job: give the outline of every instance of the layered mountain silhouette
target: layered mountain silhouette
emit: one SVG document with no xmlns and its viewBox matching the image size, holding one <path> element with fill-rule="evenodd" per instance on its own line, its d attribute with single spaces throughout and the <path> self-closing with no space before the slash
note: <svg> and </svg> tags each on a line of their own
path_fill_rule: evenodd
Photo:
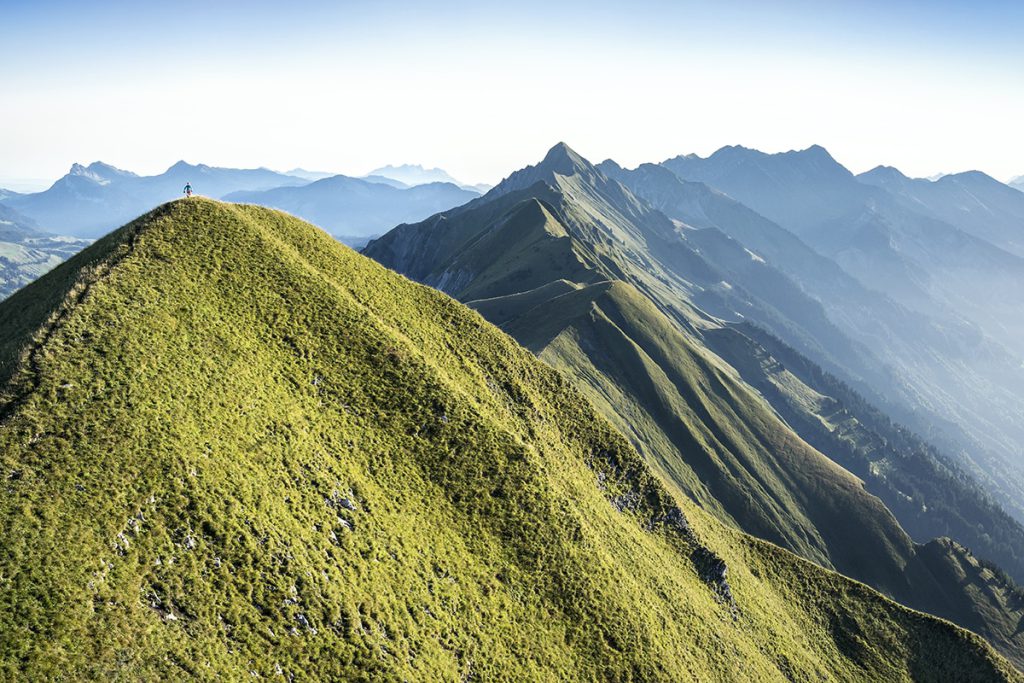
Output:
<svg viewBox="0 0 1024 683">
<path fill-rule="evenodd" d="M 155 206 L 181 195 L 185 183 L 191 183 L 198 194 L 218 198 L 234 191 L 267 189 L 284 185 L 298 185 L 309 181 L 263 169 L 231 169 L 189 164 L 181 160 L 157 176 L 141 176 L 98 162 L 85 166 L 74 164 L 69 173 L 44 192 L 23 195 L 7 200 L 8 205 L 33 219 L 43 228 L 56 233 L 88 238 L 96 238 Z"/>
<path fill-rule="evenodd" d="M 1024 581 L 1020 529 L 955 462 L 906 430 L 893 425 L 891 419 L 870 404 L 895 408 L 877 389 L 907 382 L 896 369 L 906 367 L 900 356 L 879 347 L 874 338 L 902 339 L 902 347 L 919 355 L 928 342 L 949 353 L 947 340 L 934 332 L 941 326 L 907 310 L 860 284 L 832 261 L 814 252 L 794 235 L 704 183 L 684 182 L 660 165 L 646 164 L 628 172 L 608 161 L 598 168 L 629 186 L 632 191 L 690 229 L 683 231 L 730 281 L 759 296 L 782 315 L 766 316 L 756 307 L 708 307 L 768 349 L 771 357 L 813 390 L 808 400 L 789 398 L 776 387 L 778 370 L 771 362 L 750 363 L 729 344 L 717 343 L 721 339 L 736 339 L 728 334 L 709 338 L 709 344 L 738 368 L 746 380 L 759 389 L 791 425 L 799 425 L 802 437 L 866 481 L 869 491 L 882 498 L 916 540 L 951 534 L 1007 568 Z M 904 405 L 913 405 L 914 396 L 899 390 Z M 859 334 L 869 323 L 874 337 Z M 822 407 L 809 411 L 805 406 L 818 404 Z M 823 404 L 814 392 L 828 397 Z M 928 425 L 919 414 L 917 424 Z"/>
<path fill-rule="evenodd" d="M 833 259 L 860 284 L 857 290 L 871 290 L 898 304 L 903 314 L 879 302 L 879 295 L 858 309 L 828 286 L 787 265 L 787 272 L 826 307 L 830 319 L 849 336 L 872 349 L 894 375 L 889 381 L 863 373 L 839 375 L 846 380 L 863 379 L 896 417 L 958 455 L 1019 520 L 1024 519 L 1024 430 L 1024 373 L 1021 362 L 1024 345 L 1019 306 L 1024 296 L 1024 260 L 980 237 L 983 213 L 999 213 L 989 232 L 1012 223 L 1013 192 L 978 173 L 947 176 L 930 184 L 919 202 L 910 196 L 931 181 L 896 182 L 888 189 L 879 185 L 883 176 L 893 178 L 892 171 L 876 171 L 861 179 L 852 175 L 821 148 L 772 155 L 731 146 L 703 159 L 693 155 L 672 159 L 662 164 L 682 179 L 707 183 L 792 232 L 820 254 Z M 971 191 L 979 192 L 960 224 L 951 224 L 955 203 Z"/>
<path fill-rule="evenodd" d="M 7 679 L 100 678 L 491 679 L 829 679 L 1019 681 L 1022 677 L 977 637 L 946 622 L 902 608 L 864 586 L 726 527 L 662 484 L 627 441 L 564 379 L 466 307 L 389 272 L 307 224 L 272 210 L 196 199 L 164 205 L 103 239 L 0 304 L 0 441 L 5 478 L 0 507 L 5 542 L 0 547 L 0 668 Z M 913 562 L 964 569 L 969 580 L 988 585 L 969 557 L 953 544 L 941 543 L 916 553 Z M 595 286 L 625 306 L 654 307 L 629 283 L 602 283 Z M 818 456 L 805 455 L 858 496 L 855 480 Z M 692 362 L 718 363 L 695 349 Z M 739 386 L 723 367 L 719 379 Z"/>
<path fill-rule="evenodd" d="M 1020 571 L 1021 526 L 988 500 L 978 485 L 944 458 L 888 421 L 843 383 L 833 379 L 787 344 L 814 351 L 839 368 L 879 365 L 867 346 L 844 334 L 796 280 L 771 264 L 776 252 L 786 252 L 789 266 L 806 265 L 807 278 L 845 277 L 861 306 L 889 306 L 895 318 L 908 311 L 863 287 L 786 230 L 703 184 L 684 183 L 661 167 L 648 168 L 652 200 L 690 219 L 671 218 L 611 176 L 624 172 L 613 165 L 598 169 L 561 143 L 539 164 L 514 173 L 483 197 L 414 225 L 402 225 L 368 246 L 365 253 L 389 267 L 465 301 L 571 379 L 633 443 L 668 486 L 726 522 L 870 584 L 909 605 L 947 617 L 986 635 L 1009 655 L 1021 657 L 1021 606 L 1015 584 L 950 540 L 916 546 L 887 508 L 836 462 L 869 473 L 880 496 L 912 498 L 918 508 L 935 495 L 938 525 L 964 531 Z M 985 528 L 999 529 L 1000 544 L 988 542 L 961 518 L 952 500 L 960 494 L 971 501 Z M 726 233 L 719 222 L 761 236 L 754 250 Z M 905 505 L 901 511 L 918 528 L 937 525 Z M 828 168 L 827 153 L 815 150 L 806 161 L 810 169 Z M 768 348 L 773 342 L 777 353 L 792 354 L 800 367 L 792 373 Z M 899 488 L 911 482 L 916 500 Z M 779 336 L 758 339 L 764 328 Z M 976 578 L 964 583 L 963 566 Z"/>
<path fill-rule="evenodd" d="M 319 171 L 313 171 L 298 167 L 283 173 L 286 175 L 300 178 L 311 181 L 321 180 L 336 175 L 335 173 Z"/>
<path fill-rule="evenodd" d="M 477 192 L 461 188 L 451 183 L 432 183 L 406 187 L 373 178 L 359 179 L 338 175 L 298 187 L 281 187 L 264 191 L 237 192 L 226 195 L 225 199 L 229 201 L 252 203 L 284 210 L 324 228 L 343 241 L 352 245 L 363 245 L 371 238 L 385 232 L 396 224 L 420 220 L 434 213 L 462 204 L 477 196 Z"/>
<path fill-rule="evenodd" d="M 476 190 L 461 188 L 449 183 L 430 183 L 413 187 L 380 175 L 361 179 L 297 170 L 293 176 L 264 169 L 233 169 L 188 164 L 182 161 L 175 164 L 163 174 L 145 177 L 98 162 L 85 166 L 75 164 L 69 173 L 44 192 L 9 197 L 4 203 L 51 232 L 89 238 L 95 238 L 151 208 L 181 195 L 185 184 L 190 183 L 197 195 L 265 205 L 285 210 L 317 223 L 345 241 L 359 245 L 399 223 L 419 220 L 437 212 L 465 202 L 479 194 Z"/>
<path fill-rule="evenodd" d="M 412 186 L 437 183 L 448 183 L 480 193 L 486 192 L 491 187 L 485 184 L 478 184 L 472 185 L 459 182 L 445 171 L 439 168 L 426 168 L 418 164 L 403 164 L 399 165 L 389 165 L 373 170 L 365 178 L 385 178 L 399 182 L 406 186 Z"/>
<path fill-rule="evenodd" d="M 856 176 L 861 182 L 884 188 L 901 200 L 908 209 L 920 212 L 960 228 L 1018 256 L 1024 256 L 1024 237 L 1021 233 L 1021 227 L 1024 223 L 1024 194 L 978 171 L 946 175 L 934 181 L 909 178 L 893 167 L 880 167 Z"/>
</svg>

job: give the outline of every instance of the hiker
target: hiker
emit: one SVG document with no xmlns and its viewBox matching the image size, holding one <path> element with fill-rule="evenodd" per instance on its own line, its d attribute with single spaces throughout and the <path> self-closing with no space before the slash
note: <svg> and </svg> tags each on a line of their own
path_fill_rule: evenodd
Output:
<svg viewBox="0 0 1024 683">
<path fill-rule="evenodd" d="M 186 198 L 190 198 L 192 195 L 192 187 L 191 185 L 188 181 L 184 187 L 183 191 L 186 197 Z"/>
</svg>

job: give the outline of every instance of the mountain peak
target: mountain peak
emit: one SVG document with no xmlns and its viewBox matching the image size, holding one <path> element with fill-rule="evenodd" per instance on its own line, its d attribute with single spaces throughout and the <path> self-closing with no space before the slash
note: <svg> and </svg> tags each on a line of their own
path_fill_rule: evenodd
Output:
<svg viewBox="0 0 1024 683">
<path fill-rule="evenodd" d="M 857 176 L 858 180 L 881 181 L 907 181 L 911 179 L 898 169 L 892 166 L 880 165 Z"/>
<path fill-rule="evenodd" d="M 73 163 L 67 175 L 70 176 L 86 178 L 95 182 L 102 184 L 106 184 L 115 178 L 137 177 L 134 173 L 120 169 L 100 161 L 95 161 L 87 166 L 77 163 Z"/>
<path fill-rule="evenodd" d="M 608 176 L 612 177 L 617 174 L 622 173 L 625 169 L 613 159 L 609 158 L 597 164 L 596 168 L 604 173 Z"/>
<path fill-rule="evenodd" d="M 982 171 L 974 170 L 970 170 L 951 174 L 947 174 L 938 179 L 936 182 L 961 182 L 984 183 L 998 183 L 998 181 Z"/>
<path fill-rule="evenodd" d="M 124 170 L 100 161 L 95 161 L 88 166 L 88 170 L 95 173 L 101 173 L 106 175 L 137 176 L 133 172 Z"/>
<path fill-rule="evenodd" d="M 778 155 L 784 157 L 791 157 L 806 160 L 814 164 L 822 164 L 828 166 L 841 166 L 823 145 L 813 144 L 802 150 L 794 150 Z"/>
<path fill-rule="evenodd" d="M 538 168 L 561 175 L 571 175 L 579 171 L 593 168 L 589 162 L 563 142 L 559 142 L 548 151 Z"/>
<path fill-rule="evenodd" d="M 538 182 L 556 186 L 559 182 L 558 177 L 565 177 L 577 175 L 584 175 L 596 177 L 604 177 L 602 173 L 588 161 L 562 141 L 551 147 L 540 162 L 514 172 L 492 189 L 488 194 L 500 195 L 509 192 L 524 189 Z"/>
</svg>

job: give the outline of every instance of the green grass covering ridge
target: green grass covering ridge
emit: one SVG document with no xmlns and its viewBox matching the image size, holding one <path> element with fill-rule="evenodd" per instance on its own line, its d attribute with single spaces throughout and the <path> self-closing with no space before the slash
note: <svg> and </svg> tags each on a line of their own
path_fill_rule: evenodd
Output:
<svg viewBox="0 0 1024 683">
<path fill-rule="evenodd" d="M 627 441 L 560 375 L 465 306 L 364 259 L 314 228 L 277 211 L 194 199 L 167 204 L 110 236 L 0 305 L 0 364 L 6 381 L 0 455 L 0 679 L 94 679 L 481 680 L 941 680 L 953 671 L 961 681 L 1021 680 L 982 640 L 946 622 L 905 610 L 863 586 L 730 529 L 665 490 Z M 723 557 L 734 602 L 723 596 L 713 563 Z"/>
</svg>

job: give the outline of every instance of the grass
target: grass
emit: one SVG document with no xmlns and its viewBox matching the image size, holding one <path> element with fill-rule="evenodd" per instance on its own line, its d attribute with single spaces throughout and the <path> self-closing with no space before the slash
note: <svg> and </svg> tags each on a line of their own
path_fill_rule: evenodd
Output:
<svg viewBox="0 0 1024 683">
<path fill-rule="evenodd" d="M 412 283 L 338 244 L 317 229 L 274 211 L 194 199 L 170 203 L 115 233 L 0 304 L 0 370 L 6 386 L 0 433 L 0 678 L 32 680 L 130 679 L 441 680 L 901 680 L 1021 680 L 1011 667 L 978 638 L 953 625 L 904 609 L 865 587 L 734 531 L 666 491 L 629 444 L 565 380 L 471 310 L 432 290 Z M 726 560 L 734 603 L 726 599 L 707 567 L 716 555 Z"/>
</svg>

